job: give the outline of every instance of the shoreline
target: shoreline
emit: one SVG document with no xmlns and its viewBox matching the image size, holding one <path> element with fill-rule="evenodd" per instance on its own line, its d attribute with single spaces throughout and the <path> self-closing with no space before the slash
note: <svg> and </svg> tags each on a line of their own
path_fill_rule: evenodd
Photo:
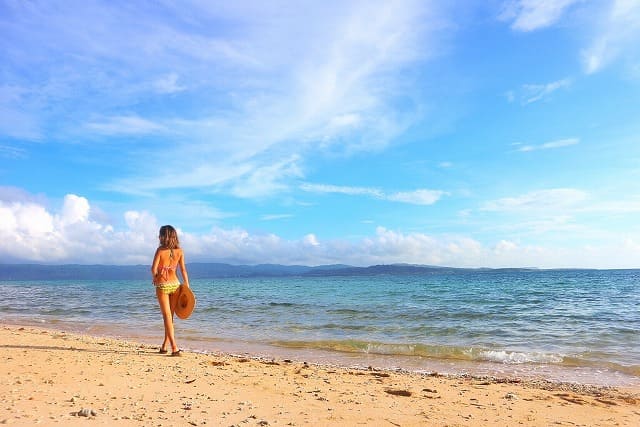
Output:
<svg viewBox="0 0 640 427">
<path fill-rule="evenodd" d="M 577 384 L 586 386 L 640 389 L 640 377 L 623 372 L 595 366 L 565 366 L 533 363 L 515 364 L 475 360 L 426 358 L 415 356 L 371 353 L 358 353 L 334 351 L 317 348 L 307 348 L 285 347 L 267 343 L 220 338 L 203 340 L 199 337 L 193 336 L 181 328 L 182 324 L 176 325 L 180 347 L 192 353 L 236 355 L 243 357 L 256 357 L 266 359 L 290 359 L 296 361 L 305 361 L 317 365 L 356 369 L 371 368 L 388 371 L 394 371 L 428 375 L 435 373 L 453 377 L 498 378 L 517 378 L 522 381 L 541 381 L 551 383 Z M 87 327 L 80 327 L 74 322 L 60 322 L 45 324 L 34 322 L 20 322 L 10 321 L 3 326 L 34 328 L 60 332 L 141 343 L 152 347 L 163 333 L 162 325 L 156 322 L 153 327 L 145 327 L 145 333 L 126 324 L 109 324 L 97 323 Z M 114 327 L 120 334 L 113 334 Z"/>
<path fill-rule="evenodd" d="M 31 326 L 3 325 L 0 331 L 0 355 L 5 368 L 0 385 L 3 409 L 0 422 L 13 425 L 78 425 L 87 419 L 79 413 L 83 411 L 98 424 L 141 425 L 182 423 L 224 425 L 341 425 L 370 424 L 385 420 L 390 425 L 546 425 L 554 423 L 592 425 L 637 425 L 640 420 L 640 388 L 600 386 L 506 377 L 460 375 L 424 374 L 398 369 L 357 368 L 216 352 L 208 353 L 186 352 L 180 359 L 157 354 L 157 346 L 120 339 L 93 336 Z"/>
</svg>

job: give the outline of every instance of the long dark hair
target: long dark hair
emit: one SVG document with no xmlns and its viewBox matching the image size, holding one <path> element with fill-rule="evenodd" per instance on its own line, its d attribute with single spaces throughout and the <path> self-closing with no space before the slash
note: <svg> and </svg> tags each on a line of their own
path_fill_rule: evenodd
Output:
<svg viewBox="0 0 640 427">
<path fill-rule="evenodd" d="M 160 246 L 166 249 L 179 249 L 179 241 L 177 232 L 173 226 L 169 225 L 165 225 L 160 228 L 159 232 Z"/>
</svg>

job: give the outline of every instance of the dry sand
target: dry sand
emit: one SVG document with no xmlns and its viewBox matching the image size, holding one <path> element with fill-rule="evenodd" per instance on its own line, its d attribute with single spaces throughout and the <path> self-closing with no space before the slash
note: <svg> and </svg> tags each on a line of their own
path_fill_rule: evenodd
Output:
<svg viewBox="0 0 640 427">
<path fill-rule="evenodd" d="M 512 379 L 456 377 L 390 371 L 364 370 L 312 365 L 284 360 L 262 360 L 230 355 L 185 353 L 179 358 L 159 354 L 156 347 L 111 339 L 76 335 L 63 332 L 3 325 L 0 329 L 0 424 L 29 426 L 37 425 L 236 426 L 367 425 L 390 426 L 640 426 L 640 390 L 607 388 Z"/>
</svg>

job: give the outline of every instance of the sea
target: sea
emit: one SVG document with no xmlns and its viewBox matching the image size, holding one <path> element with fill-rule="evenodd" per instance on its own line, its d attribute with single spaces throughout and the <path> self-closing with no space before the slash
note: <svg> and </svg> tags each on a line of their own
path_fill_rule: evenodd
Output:
<svg viewBox="0 0 640 427">
<path fill-rule="evenodd" d="M 611 386 L 640 386 L 640 270 L 532 270 L 439 270 L 416 274 L 384 274 L 364 276 L 302 276 L 200 279 L 190 281 L 198 302 L 192 316 L 186 320 L 176 319 L 175 329 L 178 343 L 185 350 L 213 354 L 223 353 L 351 367 L 403 370 L 424 373 L 508 377 Z M 153 286 L 148 280 L 54 280 L 4 281 L 0 301 L 0 322 L 9 325 L 37 326 L 88 335 L 119 338 L 158 345 L 163 341 L 163 326 Z"/>
</svg>

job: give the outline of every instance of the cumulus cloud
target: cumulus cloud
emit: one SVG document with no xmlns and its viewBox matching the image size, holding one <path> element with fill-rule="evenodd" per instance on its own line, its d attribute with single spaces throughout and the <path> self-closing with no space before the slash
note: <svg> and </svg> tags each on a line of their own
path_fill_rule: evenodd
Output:
<svg viewBox="0 0 640 427">
<path fill-rule="evenodd" d="M 181 243 L 187 254 L 187 260 L 193 262 L 227 262 L 237 264 L 275 263 L 316 265 L 341 263 L 363 266 L 377 264 L 408 263 L 464 267 L 519 267 L 526 266 L 549 267 L 627 267 L 635 265 L 640 254 L 640 240 L 626 235 L 597 246 L 570 248 L 523 245 L 510 239 L 500 239 L 493 243 L 485 244 L 468 236 L 439 236 L 416 232 L 404 232 L 377 227 L 374 234 L 357 240 L 323 240 L 313 232 L 292 240 L 284 239 L 274 234 L 252 234 L 240 228 L 213 228 L 209 232 L 195 234 L 179 229 Z M 92 206 L 86 198 L 70 194 L 66 196 L 58 210 L 48 208 L 45 204 L 22 196 L 11 198 L 11 192 L 0 193 L 0 257 L 7 262 L 43 263 L 60 264 L 66 263 L 101 264 L 149 264 L 157 244 L 158 221 L 149 212 L 129 211 L 124 213 L 122 230 L 92 217 Z M 504 199 L 496 203 L 511 208 L 523 209 L 543 195 L 559 198 L 562 194 L 576 201 L 582 198 L 579 192 L 563 191 L 530 195 L 512 200 Z"/>
<path fill-rule="evenodd" d="M 113 264 L 146 262 L 149 255 L 143 255 L 142 249 L 146 252 L 153 250 L 154 241 L 149 238 L 157 233 L 155 219 L 150 214 L 136 214 L 145 217 L 144 223 L 128 220 L 129 229 L 121 232 L 115 232 L 112 226 L 92 220 L 90 214 L 91 209 L 87 199 L 70 193 L 64 199 L 62 206 L 56 214 L 37 201 L 25 199 L 12 200 L 6 197 L 0 198 L 0 252 L 7 261 L 18 262 L 61 263 L 90 263 Z M 148 232 L 154 228 L 153 234 Z"/>
<path fill-rule="evenodd" d="M 307 245 L 314 247 L 319 246 L 320 244 L 315 234 L 307 234 L 303 239 L 304 243 Z"/>
</svg>

